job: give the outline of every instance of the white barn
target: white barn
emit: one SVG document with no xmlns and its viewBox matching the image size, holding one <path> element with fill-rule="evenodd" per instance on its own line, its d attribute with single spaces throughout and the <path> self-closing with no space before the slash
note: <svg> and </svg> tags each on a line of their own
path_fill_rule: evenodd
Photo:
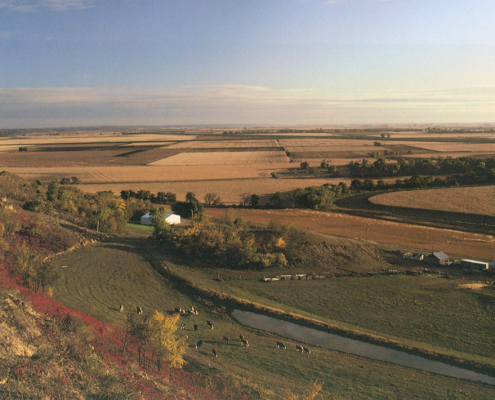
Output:
<svg viewBox="0 0 495 400">
<path fill-rule="evenodd" d="M 171 225 L 181 224 L 181 219 L 180 215 L 169 213 L 165 215 L 165 221 Z M 142 225 L 152 225 L 150 214 L 149 212 L 142 216 L 140 220 Z"/>
</svg>

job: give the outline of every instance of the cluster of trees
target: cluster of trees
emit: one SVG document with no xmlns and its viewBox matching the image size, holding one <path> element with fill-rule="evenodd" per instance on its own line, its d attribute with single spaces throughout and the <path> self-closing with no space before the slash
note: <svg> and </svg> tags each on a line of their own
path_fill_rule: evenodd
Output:
<svg viewBox="0 0 495 400">
<path fill-rule="evenodd" d="M 224 223 L 216 223 L 205 217 L 194 220 L 191 227 L 187 228 L 173 227 L 164 222 L 157 221 L 153 235 L 156 239 L 170 244 L 182 253 L 195 257 L 208 262 L 236 269 L 255 268 L 284 267 L 289 265 L 284 253 L 286 246 L 283 232 L 275 229 L 257 230 L 251 228 L 240 218 L 236 218 L 232 211 L 228 209 Z"/>
<path fill-rule="evenodd" d="M 127 222 L 144 214 L 150 207 L 150 202 L 132 198 L 125 200 L 114 195 L 113 191 L 100 191 L 95 194 L 84 192 L 77 188 L 72 186 L 61 185 L 56 182 L 52 182 L 46 188 L 45 193 L 40 189 L 34 198 L 25 202 L 23 206 L 24 209 L 33 212 L 38 212 L 54 216 L 58 216 L 77 224 L 94 229 L 97 227 L 103 232 L 110 232 L 121 233 L 125 232 Z"/>
<path fill-rule="evenodd" d="M 184 339 L 176 337 L 175 334 L 178 328 L 177 324 L 180 317 L 178 314 L 167 316 L 155 310 L 154 314 L 148 313 L 142 315 L 128 314 L 127 318 L 126 335 L 126 339 L 124 342 L 124 351 L 127 343 L 127 338 L 132 338 L 137 341 L 138 353 L 138 361 L 140 366 L 150 369 L 151 365 L 155 365 L 158 370 L 161 370 L 164 362 L 171 368 L 181 368 L 185 361 L 183 357 L 186 351 L 187 345 Z"/>
<path fill-rule="evenodd" d="M 67 177 L 65 177 L 60 180 L 60 184 L 65 185 L 76 184 L 80 182 L 79 178 L 75 176 L 69 178 Z"/>
<path fill-rule="evenodd" d="M 159 192 L 155 194 L 150 191 L 146 190 L 132 191 L 134 190 L 122 190 L 120 193 L 121 198 L 125 200 L 132 198 L 137 199 L 144 200 L 148 200 L 152 203 L 157 204 L 174 204 L 177 200 L 176 194 L 169 192 Z"/>
<path fill-rule="evenodd" d="M 53 283 L 58 277 L 54 266 L 47 262 L 43 261 L 44 255 L 26 244 L 27 243 L 23 243 L 15 249 L 12 254 L 12 259 L 10 264 L 12 273 L 18 274 L 21 276 L 23 284 L 36 292 L 41 288 L 45 288 L 53 284 Z"/>
<path fill-rule="evenodd" d="M 400 176 L 423 175 L 440 175 L 463 174 L 473 172 L 477 175 L 491 175 L 495 174 L 495 158 L 478 158 L 466 157 L 454 158 L 450 157 L 442 158 L 440 157 L 436 159 L 412 158 L 407 160 L 402 158 L 398 159 L 397 163 L 388 163 L 383 159 L 379 159 L 372 163 L 365 159 L 355 162 L 351 162 L 346 165 L 349 172 L 352 177 L 389 177 Z"/>
</svg>

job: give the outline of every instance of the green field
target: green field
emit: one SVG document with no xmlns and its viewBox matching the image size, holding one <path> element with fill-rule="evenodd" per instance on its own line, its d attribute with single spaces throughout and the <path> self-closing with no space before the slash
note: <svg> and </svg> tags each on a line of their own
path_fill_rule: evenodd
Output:
<svg viewBox="0 0 495 400">
<path fill-rule="evenodd" d="M 252 388 L 250 398 L 287 399 L 286 390 L 302 394 L 311 381 L 324 381 L 323 398 L 344 399 L 429 399 L 461 398 L 486 399 L 493 398 L 494 388 L 486 385 L 471 383 L 314 347 L 312 355 L 303 355 L 295 351 L 295 342 L 283 339 L 288 347 L 287 351 L 278 350 L 276 346 L 277 336 L 243 327 L 234 322 L 223 310 L 210 307 L 198 298 L 193 299 L 184 293 L 184 288 L 155 272 L 149 261 L 150 256 L 157 256 L 158 249 L 141 237 L 126 237 L 88 247 L 53 260 L 61 275 L 54 288 L 54 295 L 65 304 L 107 321 L 123 325 L 126 316 L 116 310 L 121 303 L 127 311 L 134 312 L 137 304 L 147 311 L 157 310 L 166 313 L 179 306 L 188 308 L 193 305 L 200 310 L 199 316 L 183 317 L 187 329 L 178 333 L 190 336 L 186 368 L 213 375 L 220 374 L 231 376 L 240 384 Z M 424 343 L 441 344 L 444 348 L 456 344 L 461 351 L 492 356 L 490 345 L 491 336 L 485 336 L 486 342 L 479 351 L 475 348 L 487 331 L 492 311 L 481 305 L 481 295 L 490 300 L 493 292 L 474 293 L 450 289 L 451 281 L 432 277 L 410 278 L 402 277 L 336 278 L 317 281 L 290 281 L 270 284 L 259 282 L 260 272 L 241 273 L 233 271 L 223 274 L 221 282 L 214 280 L 218 271 L 194 269 L 172 263 L 167 252 L 160 254 L 170 268 L 198 284 L 270 305 L 333 322 L 341 320 L 348 326 L 362 326 L 371 331 L 409 338 Z M 463 318 L 473 315 L 460 325 L 461 317 L 449 326 L 443 326 L 443 321 L 456 313 Z M 242 332 L 250 342 L 250 348 L 241 347 L 237 338 Z M 448 342 L 434 342 L 435 335 L 446 335 Z M 199 339 L 205 340 L 202 349 L 194 349 L 193 345 Z M 221 342 L 224 335 L 233 338 L 233 344 L 228 345 Z M 219 353 L 219 359 L 212 359 L 211 350 L 214 346 Z M 211 331 L 205 323 L 209 318 L 216 328 Z M 200 328 L 197 333 L 191 328 L 195 322 Z M 435 319 L 442 313 L 446 314 L 443 320 Z M 412 314 L 422 318 L 413 322 Z M 416 330 L 411 329 L 416 322 L 420 325 Z M 432 334 L 426 334 L 431 325 Z"/>
</svg>

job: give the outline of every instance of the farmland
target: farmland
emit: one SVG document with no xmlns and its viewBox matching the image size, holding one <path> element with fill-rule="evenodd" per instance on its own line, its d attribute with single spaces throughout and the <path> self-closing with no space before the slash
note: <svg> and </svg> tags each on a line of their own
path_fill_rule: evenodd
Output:
<svg viewBox="0 0 495 400">
<path fill-rule="evenodd" d="M 186 166 L 191 165 L 223 165 L 240 164 L 244 165 L 249 164 L 255 164 L 259 163 L 263 164 L 270 163 L 288 163 L 289 160 L 284 151 L 277 151 L 239 152 L 231 151 L 226 153 L 222 152 L 211 152 L 181 153 L 149 164 L 152 165 L 175 165 L 173 166 L 182 165 Z"/>
<path fill-rule="evenodd" d="M 461 219 L 428 220 L 421 217 L 420 211 L 474 214 L 491 217 L 495 214 L 489 200 L 494 196 L 493 186 L 387 193 L 371 197 L 372 192 L 342 198 L 324 211 L 304 209 L 234 208 L 230 215 L 241 225 L 244 220 L 260 231 L 269 226 L 294 225 L 300 232 L 301 242 L 312 242 L 311 250 L 293 253 L 289 266 L 271 267 L 263 270 L 227 269 L 220 261 L 213 263 L 207 256 L 192 257 L 148 239 L 151 229 L 132 225 L 127 236 L 109 236 L 103 241 L 51 260 L 60 276 L 53 288 L 55 297 L 68 306 L 124 327 L 125 315 L 117 311 L 119 304 L 132 313 L 137 306 L 169 314 L 176 306 L 199 308 L 199 331 L 192 330 L 193 317 L 183 317 L 187 329 L 177 332 L 191 337 L 186 357 L 189 369 L 206 375 L 241 376 L 243 383 L 268 399 L 285 399 L 285 389 L 299 394 L 315 379 L 323 383 L 323 398 L 449 398 L 462 391 L 469 398 L 490 399 L 493 388 L 314 347 L 312 357 L 301 357 L 294 351 L 297 342 L 285 339 L 289 351 L 277 351 L 278 336 L 239 325 L 230 315 L 229 302 L 217 303 L 176 281 L 179 275 L 198 287 L 275 309 L 397 343 L 489 366 L 495 366 L 491 334 L 495 298 L 490 278 L 482 276 L 465 277 L 460 267 L 435 268 L 425 274 L 423 264 L 403 259 L 401 253 L 443 251 L 455 258 L 495 259 L 494 234 L 491 224 L 478 231 Z M 345 168 L 339 168 L 335 175 L 319 164 L 325 159 L 334 167 L 365 159 L 372 165 L 378 154 L 391 166 L 400 158 L 495 154 L 494 133 L 432 134 L 424 131 L 392 133 L 390 138 L 382 130 L 343 130 L 332 133 L 261 133 L 223 135 L 221 129 L 189 128 L 182 134 L 122 134 L 117 131 L 88 134 L 28 135 L 21 138 L 0 140 L 0 167 L 30 180 L 52 181 L 77 176 L 79 189 L 95 193 L 110 190 L 117 194 L 122 190 L 174 192 L 180 201 L 191 191 L 201 202 L 205 193 L 215 193 L 227 205 L 237 205 L 250 194 L 258 194 L 263 205 L 274 192 L 288 193 L 296 189 L 344 182 L 350 188 L 353 179 Z M 262 278 L 289 273 L 319 273 L 324 279 L 264 283 Z M 241 332 L 249 337 L 250 348 L 221 343 L 222 336 L 238 337 Z M 223 222 L 226 208 L 206 207 L 205 214 Z M 417 215 L 394 213 L 400 206 L 419 210 Z M 469 289 L 481 279 L 488 281 L 478 290 Z M 394 184 L 397 176 L 382 177 L 384 183 Z M 219 359 L 211 359 L 212 346 L 219 350 Z M 199 338 L 205 340 L 203 349 L 193 348 Z M 386 276 L 388 270 L 400 270 L 399 275 Z M 216 325 L 213 331 L 206 326 L 207 318 Z M 299 165 L 303 161 L 310 163 L 306 169 Z M 421 276 L 405 275 L 408 270 Z"/>
<path fill-rule="evenodd" d="M 272 219 L 284 224 L 293 224 L 299 228 L 324 234 L 371 241 L 372 242 L 391 245 L 397 248 L 411 248 L 426 251 L 433 249 L 445 251 L 449 254 L 467 257 L 478 257 L 488 259 L 495 259 L 495 251 L 494 246 L 495 238 L 491 235 L 487 235 L 457 231 L 448 229 L 441 229 L 400 222 L 389 221 L 350 215 L 337 212 L 326 212 L 306 210 L 256 210 L 240 209 L 235 211 L 236 215 L 252 223 L 267 226 Z M 207 209 L 207 214 L 218 219 L 222 219 L 226 211 L 215 209 Z"/>
<path fill-rule="evenodd" d="M 495 194 L 495 186 L 482 186 L 484 187 L 454 188 L 434 190 L 430 190 L 420 195 L 415 191 L 406 191 L 390 193 L 374 196 L 368 200 L 375 204 L 390 206 L 414 208 L 429 210 L 434 210 L 483 215 L 491 216 L 495 216 L 495 205 L 493 201 Z"/>
</svg>

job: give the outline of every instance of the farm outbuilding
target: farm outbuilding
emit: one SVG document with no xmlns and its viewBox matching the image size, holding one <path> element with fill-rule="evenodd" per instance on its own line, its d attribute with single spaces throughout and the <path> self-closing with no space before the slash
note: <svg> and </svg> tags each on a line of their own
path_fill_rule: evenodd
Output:
<svg viewBox="0 0 495 400">
<path fill-rule="evenodd" d="M 424 258 L 424 261 L 434 264 L 442 265 L 446 265 L 450 263 L 450 257 L 446 254 L 443 252 L 435 252 L 431 254 Z"/>
<path fill-rule="evenodd" d="M 489 272 L 494 273 L 495 273 L 495 261 L 491 262 L 489 264 Z"/>
<path fill-rule="evenodd" d="M 180 215 L 170 213 L 165 215 L 165 221 L 171 225 L 179 224 L 181 223 L 181 219 Z M 149 212 L 142 216 L 140 220 L 142 225 L 152 225 L 150 214 Z"/>
<path fill-rule="evenodd" d="M 475 269 L 481 271 L 485 271 L 489 269 L 489 263 L 487 262 L 478 261 L 474 260 L 466 259 L 462 259 L 460 263 L 461 266 Z"/>
</svg>

